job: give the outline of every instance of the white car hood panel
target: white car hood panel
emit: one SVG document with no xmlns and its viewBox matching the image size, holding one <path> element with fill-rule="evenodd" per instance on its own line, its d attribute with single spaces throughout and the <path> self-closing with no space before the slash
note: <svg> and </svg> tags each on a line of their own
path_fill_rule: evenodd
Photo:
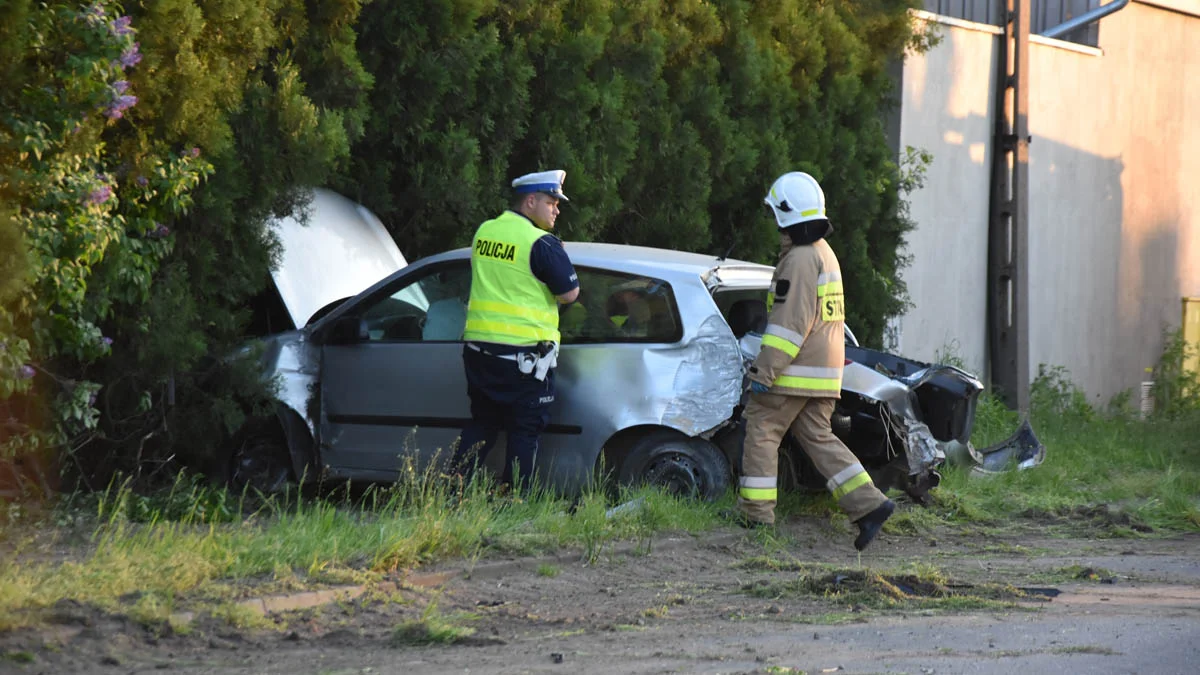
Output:
<svg viewBox="0 0 1200 675">
<path fill-rule="evenodd" d="M 272 270 L 272 276 L 284 304 L 297 327 L 303 327 L 318 310 L 334 301 L 353 296 L 384 277 L 407 265 L 407 261 L 379 219 L 366 208 L 330 190 L 316 187 L 307 209 L 308 221 L 304 225 L 294 216 L 272 220 L 269 225 L 279 238 L 283 250 L 278 266 Z"/>
</svg>

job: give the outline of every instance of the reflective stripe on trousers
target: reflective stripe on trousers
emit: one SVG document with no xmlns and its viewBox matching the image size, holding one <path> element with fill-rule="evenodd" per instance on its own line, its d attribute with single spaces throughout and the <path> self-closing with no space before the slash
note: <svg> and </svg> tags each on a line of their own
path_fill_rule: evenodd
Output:
<svg viewBox="0 0 1200 675">
<path fill-rule="evenodd" d="M 768 477 L 758 476 L 741 476 L 740 481 L 739 497 L 752 501 L 777 501 L 777 478 L 773 476 Z"/>
<path fill-rule="evenodd" d="M 861 464 L 856 463 L 845 468 L 832 477 L 827 482 L 827 488 L 832 494 L 835 499 L 840 501 L 844 496 L 861 486 L 874 483 Z"/>
</svg>

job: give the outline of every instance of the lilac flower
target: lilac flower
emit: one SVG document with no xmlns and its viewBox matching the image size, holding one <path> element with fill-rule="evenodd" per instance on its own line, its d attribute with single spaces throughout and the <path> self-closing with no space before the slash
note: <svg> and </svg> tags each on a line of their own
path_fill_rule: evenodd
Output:
<svg viewBox="0 0 1200 675">
<path fill-rule="evenodd" d="M 119 63 L 123 68 L 127 68 L 135 66 L 142 60 L 142 56 L 139 52 L 140 43 L 134 43 L 130 48 L 123 51 L 119 58 Z"/>
<path fill-rule="evenodd" d="M 126 94 L 119 96 L 114 103 L 124 109 L 131 107 L 137 103 L 138 97 Z"/>
<path fill-rule="evenodd" d="M 94 391 L 89 394 L 88 405 L 91 406 L 95 406 L 97 399 L 97 392 Z"/>
<path fill-rule="evenodd" d="M 194 158 L 198 158 L 201 153 L 199 147 L 192 147 L 188 153 L 190 157 Z"/>
<path fill-rule="evenodd" d="M 131 16 L 123 16 L 116 19 L 110 23 L 110 28 L 115 36 L 124 36 L 132 34 L 134 32 L 131 27 Z"/>
<path fill-rule="evenodd" d="M 97 25 L 104 22 L 107 17 L 103 7 L 98 3 L 94 3 L 84 10 L 82 15 L 86 22 L 93 25 Z"/>
<path fill-rule="evenodd" d="M 104 115 L 110 119 L 120 119 L 123 115 L 124 111 L 136 104 L 138 100 L 136 96 L 128 95 L 119 95 L 114 98 L 109 107 L 105 109 Z"/>
<path fill-rule="evenodd" d="M 113 82 L 112 87 L 117 95 L 123 94 L 127 91 L 130 85 L 127 80 L 120 80 Z"/>
<path fill-rule="evenodd" d="M 170 232 L 169 228 L 165 225 L 160 223 L 156 223 L 157 227 L 151 232 L 151 236 L 155 238 L 163 238 L 167 236 Z"/>
<path fill-rule="evenodd" d="M 26 364 L 21 366 L 19 370 L 17 375 L 19 380 L 25 380 L 33 378 L 35 374 L 35 369 L 31 366 Z"/>
<path fill-rule="evenodd" d="M 147 187 L 149 180 L 144 176 L 138 176 L 135 180 L 136 184 L 140 187 Z"/>
<path fill-rule="evenodd" d="M 103 336 L 101 342 L 106 346 L 110 346 L 114 343 L 113 342 L 112 338 L 105 336 Z"/>
<path fill-rule="evenodd" d="M 103 185 L 98 188 L 90 192 L 88 196 L 84 201 L 85 205 L 93 206 L 98 206 L 103 204 L 109 200 L 113 194 L 112 188 L 107 185 Z"/>
</svg>

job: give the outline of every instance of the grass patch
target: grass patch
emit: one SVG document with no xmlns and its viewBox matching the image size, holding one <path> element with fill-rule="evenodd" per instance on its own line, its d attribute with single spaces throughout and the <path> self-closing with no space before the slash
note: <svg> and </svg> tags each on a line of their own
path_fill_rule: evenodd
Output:
<svg viewBox="0 0 1200 675">
<path fill-rule="evenodd" d="M 666 604 L 655 607 L 652 607 L 642 610 L 641 615 L 647 618 L 666 618 L 669 614 L 669 608 Z"/>
<path fill-rule="evenodd" d="M 464 641 L 474 635 L 475 629 L 461 624 L 466 621 L 477 619 L 479 616 L 466 613 L 456 613 L 450 616 L 443 615 L 438 608 L 437 601 L 431 601 L 423 611 L 420 619 L 403 622 L 396 627 L 393 633 L 393 639 L 395 643 L 416 645 L 427 644 L 452 644 Z"/>
<path fill-rule="evenodd" d="M 1078 646 L 1070 646 L 1056 647 L 1049 650 L 1050 653 L 1059 654 L 1083 654 L 1111 656 L 1121 655 L 1123 653 L 1108 647 L 1088 645 L 1080 645 Z"/>
<path fill-rule="evenodd" d="M 561 573 L 561 569 L 558 566 L 546 563 L 544 563 L 539 565 L 537 572 L 538 575 L 543 577 L 552 578 L 557 576 Z"/>
<path fill-rule="evenodd" d="M 129 617 L 145 627 L 152 628 L 167 624 L 174 610 L 173 598 L 156 593 L 145 593 L 135 602 L 128 612 Z"/>
<path fill-rule="evenodd" d="M 996 523 L 1016 518 L 1040 524 L 1082 526 L 1101 536 L 1139 536 L 1156 532 L 1200 531 L 1200 443 L 1200 410 L 1144 421 L 1117 405 L 1103 412 L 1092 407 L 1062 369 L 1045 369 L 1034 384 L 1031 398 L 1032 420 L 1037 435 L 1047 448 L 1045 463 L 1035 469 L 982 477 L 960 468 L 948 467 L 941 486 L 932 493 L 935 503 L 930 512 L 947 522 Z M 999 441 L 1018 426 L 1019 418 L 987 394 L 980 399 L 972 441 L 979 449 Z"/>
<path fill-rule="evenodd" d="M 273 628 L 277 626 L 261 613 L 251 608 L 235 602 L 226 602 L 213 609 L 212 616 L 236 628 L 243 629 L 263 629 Z"/>
<path fill-rule="evenodd" d="M 1005 556 L 1034 557 L 1033 556 L 1046 553 L 1047 551 L 1043 549 L 1037 549 L 1018 544 L 1013 544 L 1005 542 L 997 543 L 985 543 L 974 547 L 974 553 L 979 554 Z"/>
<path fill-rule="evenodd" d="M 1104 568 L 1076 565 L 1071 565 L 1048 570 L 1030 572 L 1028 579 L 1032 582 L 1048 584 L 1070 582 L 1081 582 L 1112 583 L 1117 579 L 1117 575 L 1110 570 Z"/>
<path fill-rule="evenodd" d="M 821 626 L 844 625 L 856 623 L 862 623 L 867 620 L 861 614 L 842 612 L 826 612 L 821 614 L 801 616 L 793 616 L 788 622 L 803 625 L 817 625 Z"/>
<path fill-rule="evenodd" d="M 125 614 L 146 625 L 162 625 L 185 601 L 218 607 L 236 600 L 247 584 L 256 592 L 281 592 L 325 584 L 368 583 L 391 572 L 448 559 L 476 560 L 490 554 L 536 555 L 576 548 L 583 563 L 596 563 L 619 542 L 635 542 L 635 552 L 651 553 L 655 535 L 669 530 L 698 534 L 729 525 L 716 514 L 734 505 L 734 490 L 712 504 L 677 498 L 652 490 L 622 491 L 615 502 L 601 486 L 591 486 L 575 504 L 547 492 L 499 497 L 485 481 L 460 493 L 443 476 L 411 469 L 394 485 L 372 488 L 351 498 L 340 492 L 314 500 L 288 496 L 266 499 L 214 489 L 196 477 L 182 474 L 168 490 L 142 496 L 119 482 L 100 495 L 68 497 L 57 511 L 8 507 L 0 539 L 9 549 L 0 558 L 0 631 L 38 621 L 41 612 L 65 599 Z M 1051 370 L 1038 379 L 1033 396 L 1034 427 L 1047 448 L 1047 460 L 1039 468 L 984 478 L 949 467 L 930 508 L 902 508 L 883 527 L 893 535 L 917 536 L 950 528 L 983 541 L 1023 525 L 1061 526 L 1103 537 L 1139 537 L 1200 529 L 1200 413 L 1173 405 L 1171 415 L 1147 422 L 1120 411 L 1096 412 L 1060 372 Z M 849 598 L 856 592 L 843 582 L 811 587 L 835 570 L 819 570 L 789 559 L 793 535 L 756 531 L 764 555 L 744 561 L 745 569 L 793 572 L 812 581 L 765 592 L 802 592 Z M 849 531 L 852 527 L 827 494 L 781 493 L 777 517 L 804 516 L 827 522 L 830 531 Z M 980 447 L 1001 439 L 1017 426 L 1017 417 L 987 395 L 980 400 L 973 441 Z M 891 604 L 939 599 L 921 594 L 902 599 L 870 577 L 853 582 Z M 984 546 L 982 553 L 1031 556 L 1031 551 L 1001 543 Z M 537 573 L 550 578 L 560 572 L 555 565 L 542 565 Z M 75 557 L 57 558 L 64 544 L 70 544 Z M 962 595 L 949 594 L 942 605 L 965 602 Z M 29 523 L 28 534 L 8 520 Z"/>
<path fill-rule="evenodd" d="M 1076 580 L 1095 581 L 1100 581 L 1104 579 L 1111 579 L 1116 576 L 1113 572 L 1104 568 L 1099 568 L 1076 565 L 1072 565 L 1067 567 L 1057 569 L 1055 572 L 1064 578 Z"/>
<path fill-rule="evenodd" d="M 543 491 L 524 496 L 496 497 L 484 481 L 452 499 L 449 481 L 428 473 L 387 487 L 373 487 L 352 499 L 335 495 L 317 499 L 282 497 L 264 500 L 231 497 L 226 493 L 186 479 L 159 495 L 141 496 L 119 484 L 89 501 L 91 536 L 78 558 L 61 560 L 15 555 L 0 558 L 0 631 L 39 621 L 39 611 L 65 599 L 130 614 L 141 623 L 160 625 L 180 598 L 230 601 L 228 581 L 249 582 L 260 590 L 293 589 L 319 584 L 366 583 L 398 569 L 412 569 L 438 559 L 476 559 L 490 552 L 529 554 L 579 547 L 584 562 L 593 562 L 618 541 L 637 541 L 642 552 L 649 553 L 654 534 L 667 530 L 698 533 L 720 526 L 714 504 L 699 504 L 648 489 L 620 494 L 622 501 L 635 501 L 637 506 L 613 515 L 604 490 L 590 489 L 571 511 L 569 502 Z M 558 570 L 549 566 L 538 572 L 551 577 Z M 30 524 L 36 529 L 52 531 L 45 523 Z M 77 499 L 72 507 L 77 513 L 85 501 Z"/>
<path fill-rule="evenodd" d="M 797 572 L 793 577 L 780 579 L 777 575 L 745 584 L 741 591 L 753 597 L 768 599 L 791 597 L 817 598 L 846 608 L 852 612 L 860 613 L 864 610 L 934 610 L 947 612 L 986 609 L 1009 609 L 1017 607 L 1017 601 L 1037 599 L 1012 586 L 993 584 L 960 584 L 952 582 L 939 568 L 923 563 L 916 563 L 893 572 L 884 572 L 867 569 L 846 570 L 829 565 L 796 562 L 786 567 Z M 774 571 L 779 568 L 772 562 L 765 565 L 761 559 L 752 563 L 750 568 Z"/>
<path fill-rule="evenodd" d="M 4 652 L 3 657 L 5 660 L 21 664 L 30 664 L 36 662 L 36 656 L 31 652 L 20 650 L 15 651 L 8 651 Z"/>
</svg>

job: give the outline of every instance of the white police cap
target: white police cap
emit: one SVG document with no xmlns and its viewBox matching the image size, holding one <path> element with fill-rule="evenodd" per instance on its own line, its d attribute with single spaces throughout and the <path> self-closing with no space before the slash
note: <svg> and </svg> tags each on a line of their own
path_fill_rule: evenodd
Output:
<svg viewBox="0 0 1200 675">
<path fill-rule="evenodd" d="M 562 201 L 570 201 L 563 192 L 563 185 L 566 173 L 564 170 L 553 170 L 528 174 L 519 177 L 512 182 L 512 186 L 517 194 L 526 194 L 539 192 L 547 194 Z"/>
</svg>

